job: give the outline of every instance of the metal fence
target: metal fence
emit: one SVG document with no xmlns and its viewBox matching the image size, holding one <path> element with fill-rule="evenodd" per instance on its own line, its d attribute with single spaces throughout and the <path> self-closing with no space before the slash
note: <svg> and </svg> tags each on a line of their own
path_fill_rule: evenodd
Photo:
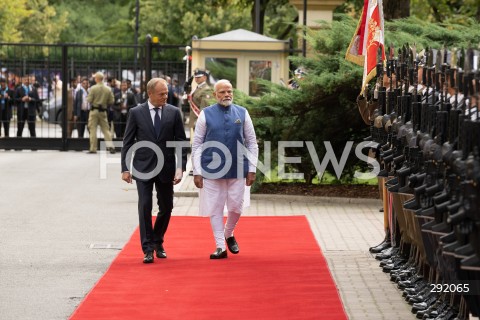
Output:
<svg viewBox="0 0 480 320">
<path fill-rule="evenodd" d="M 150 78 L 160 76 L 169 76 L 173 79 L 178 79 L 178 86 L 182 88 L 185 80 L 186 62 L 183 58 L 186 46 L 178 45 L 162 46 L 151 42 L 148 36 L 145 45 L 96 45 L 62 44 L 51 45 L 45 44 L 22 44 L 0 43 L 0 77 L 6 79 L 11 99 L 6 99 L 1 111 L 0 149 L 18 149 L 88 150 L 88 129 L 83 137 L 79 137 L 78 127 L 87 123 L 73 122 L 71 115 L 71 107 L 68 103 L 72 79 L 91 78 L 95 72 L 102 71 L 106 78 L 111 77 L 117 79 L 118 84 L 123 80 L 129 80 L 135 93 L 141 93 L 142 82 L 147 82 Z M 30 114 L 28 118 L 17 108 L 18 102 L 13 99 L 14 91 L 27 76 L 31 88 L 38 93 L 38 98 L 34 102 L 36 115 Z M 115 135 L 113 122 L 110 129 L 116 140 L 123 138 Z M 99 144 L 103 136 L 99 130 Z"/>
</svg>

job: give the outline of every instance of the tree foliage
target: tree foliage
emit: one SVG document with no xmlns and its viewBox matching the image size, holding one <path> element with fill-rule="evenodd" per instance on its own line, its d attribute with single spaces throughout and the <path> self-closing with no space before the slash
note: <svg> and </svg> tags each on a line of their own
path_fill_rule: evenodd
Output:
<svg viewBox="0 0 480 320">
<path fill-rule="evenodd" d="M 26 6 L 28 10 L 32 12 L 28 19 L 24 19 L 23 24 L 23 32 L 24 36 L 23 38 L 25 42 L 53 44 L 58 42 L 60 35 L 67 25 L 67 13 L 62 13 L 58 14 L 56 8 L 49 4 L 48 0 L 28 0 Z"/>
<path fill-rule="evenodd" d="M 134 18 L 134 4 L 130 1 L 108 1 L 86 0 L 84 1 L 55 1 L 55 6 L 60 13 L 68 15 L 68 25 L 61 33 L 59 41 L 66 43 L 112 44 L 134 44 L 134 26 L 132 22 Z"/>
<path fill-rule="evenodd" d="M 28 10 L 26 4 L 28 0 L 13 0 L 9 1 L 5 1 L 0 7 L 0 42 L 21 42 L 23 37 L 23 33 L 21 27 L 22 21 L 32 15 L 32 10 Z"/>
<path fill-rule="evenodd" d="M 0 6 L 0 39 L 1 42 L 8 42 L 17 43 L 21 42 L 38 43 L 45 43 L 49 44 L 58 42 L 60 33 L 67 26 L 67 14 L 58 14 L 56 8 L 49 3 L 48 0 L 8 0 Z"/>
<path fill-rule="evenodd" d="M 304 67 L 307 71 L 307 76 L 301 81 L 299 90 L 293 90 L 277 85 L 270 84 L 270 92 L 257 100 L 244 96 L 240 96 L 240 103 L 245 104 L 254 115 L 260 115 L 253 117 L 258 135 L 264 141 L 271 141 L 272 147 L 278 145 L 278 141 L 312 141 L 321 161 L 326 151 L 324 141 L 330 141 L 339 160 L 347 141 L 359 142 L 368 135 L 368 128 L 362 121 L 356 105 L 356 99 L 360 91 L 363 68 L 345 60 L 345 53 L 357 25 L 357 20 L 342 14 L 336 14 L 332 23 L 325 23 L 317 31 L 309 33 L 308 41 L 315 53 L 312 58 L 291 57 L 295 65 Z M 471 21 L 467 24 L 435 24 L 412 17 L 407 19 L 396 20 L 385 23 L 385 41 L 397 48 L 407 43 L 411 44 L 416 43 L 418 51 L 426 47 L 441 48 L 445 45 L 449 47 L 466 47 L 470 44 L 480 43 L 480 25 Z M 304 144 L 303 148 L 292 148 L 287 150 L 287 156 L 301 157 L 303 163 L 290 165 L 290 170 L 305 173 L 306 182 L 311 182 L 316 173 L 310 154 Z M 351 154 L 347 162 L 342 180 L 350 180 L 355 169 L 364 164 Z M 334 175 L 333 167 L 329 166 L 326 170 Z M 271 154 L 277 154 L 274 149 Z"/>
<path fill-rule="evenodd" d="M 468 20 L 473 19 L 479 22 L 480 20 L 480 0 L 430 0 L 426 1 L 422 0 L 411 0 L 411 12 L 415 14 L 418 18 L 432 22 L 447 23 L 461 23 L 468 22 Z"/>
<path fill-rule="evenodd" d="M 294 22 L 298 21 L 298 13 L 292 4 L 290 4 L 289 0 L 259 0 L 259 21 L 260 25 L 258 27 L 259 33 L 279 39 L 295 38 L 295 28 L 292 28 Z M 236 5 L 249 10 L 251 19 L 251 31 L 257 31 L 256 20 L 256 9 L 255 5 L 258 1 L 244 0 L 238 0 Z M 210 0 L 211 4 L 216 7 L 227 7 L 231 6 L 232 2 L 231 0 Z"/>
<path fill-rule="evenodd" d="M 415 16 L 421 20 L 425 20 L 430 22 L 447 23 L 457 23 L 461 24 L 472 19 L 480 23 L 480 0 L 407 0 L 403 1 L 393 0 L 384 0 L 383 3 L 385 14 L 387 20 Z M 336 8 L 336 13 L 347 13 L 358 16 L 362 11 L 364 0 L 346 0 L 342 5 Z M 409 12 L 405 12 L 407 7 L 409 7 Z M 396 8 L 399 14 L 397 15 Z"/>
<path fill-rule="evenodd" d="M 160 43 L 169 44 L 185 44 L 189 42 L 192 36 L 196 36 L 200 38 L 238 28 L 243 28 L 250 29 L 249 12 L 247 8 L 242 9 L 237 6 L 238 0 L 233 0 L 231 6 L 219 7 L 214 10 L 203 2 L 192 0 L 166 0 L 161 2 L 154 0 L 146 0 L 141 2 L 140 7 L 140 34 L 144 35 L 148 34 L 159 37 Z"/>
<path fill-rule="evenodd" d="M 136 11 L 135 1 L 127 0 L 90 0 L 76 1 L 54 0 L 9 0 L 0 6 L 0 41 L 6 42 L 73 43 L 106 44 L 135 44 Z M 158 37 L 161 44 L 188 44 L 194 35 L 200 38 L 240 28 L 253 30 L 253 2 L 244 0 L 210 0 L 206 1 L 184 0 L 140 0 L 139 43 L 143 42 L 147 34 Z M 281 39 L 295 38 L 296 34 L 294 24 L 297 14 L 295 8 L 289 4 L 288 0 L 262 0 L 262 20 L 265 35 Z"/>
</svg>

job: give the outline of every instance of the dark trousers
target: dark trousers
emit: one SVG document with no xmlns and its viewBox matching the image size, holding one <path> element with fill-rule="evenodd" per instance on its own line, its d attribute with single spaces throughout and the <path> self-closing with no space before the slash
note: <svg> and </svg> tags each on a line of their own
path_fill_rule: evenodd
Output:
<svg viewBox="0 0 480 320">
<path fill-rule="evenodd" d="M 148 181 L 144 181 L 136 180 L 137 188 L 139 199 L 138 203 L 139 223 L 141 245 L 143 253 L 152 252 L 164 243 L 164 236 L 167 230 L 173 207 L 173 182 L 162 183 L 157 175 L 157 177 Z M 155 186 L 157 197 L 157 202 L 159 210 L 154 226 L 152 226 L 152 204 L 153 186 Z"/>
<path fill-rule="evenodd" d="M 17 116 L 18 116 L 18 124 L 17 137 L 21 137 L 22 135 L 25 124 L 25 122 L 27 122 L 31 138 L 32 137 L 36 137 L 35 124 L 36 118 L 36 114 L 29 114 L 28 110 L 26 109 L 25 109 L 21 111 L 23 112 L 19 112 Z"/>
<path fill-rule="evenodd" d="M 89 112 L 88 110 L 81 110 L 80 112 L 80 116 L 81 117 L 77 118 L 77 128 L 78 136 L 79 138 L 83 138 L 85 133 L 85 128 L 87 127 Z"/>
<path fill-rule="evenodd" d="M 114 129 L 116 138 L 123 138 L 126 126 L 126 120 L 127 114 L 124 114 L 119 111 L 115 110 L 113 112 L 113 117 Z"/>
<path fill-rule="evenodd" d="M 4 128 L 4 132 L 6 137 L 10 136 L 9 135 L 9 132 L 10 116 L 7 108 L 5 106 L 4 109 L 0 111 L 0 134 L 1 136 L 1 131 L 2 125 Z"/>
</svg>

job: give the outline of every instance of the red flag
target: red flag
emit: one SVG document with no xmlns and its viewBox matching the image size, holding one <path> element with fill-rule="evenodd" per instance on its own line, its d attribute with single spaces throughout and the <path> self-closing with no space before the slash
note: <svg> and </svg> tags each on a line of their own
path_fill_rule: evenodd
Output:
<svg viewBox="0 0 480 320">
<path fill-rule="evenodd" d="M 359 22 L 356 33 L 351 42 L 346 55 L 346 59 L 360 65 L 363 65 L 364 69 L 361 92 L 363 92 L 368 82 L 376 75 L 377 53 L 380 46 L 382 53 L 382 60 L 385 61 L 384 38 L 384 25 L 382 0 L 365 0 L 362 15 Z"/>
<path fill-rule="evenodd" d="M 350 61 L 361 66 L 365 65 L 364 64 L 363 43 L 365 32 L 365 26 L 366 16 L 368 5 L 368 0 L 364 0 L 364 5 L 362 13 L 355 33 L 351 41 L 346 53 L 346 60 Z"/>
</svg>

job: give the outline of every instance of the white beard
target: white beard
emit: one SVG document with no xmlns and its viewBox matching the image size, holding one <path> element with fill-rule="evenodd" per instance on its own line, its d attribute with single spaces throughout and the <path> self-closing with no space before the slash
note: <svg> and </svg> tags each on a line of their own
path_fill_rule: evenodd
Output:
<svg viewBox="0 0 480 320">
<path fill-rule="evenodd" d="M 220 104 L 224 106 L 230 106 L 233 102 L 233 100 L 229 100 L 231 101 L 222 101 Z"/>
</svg>

